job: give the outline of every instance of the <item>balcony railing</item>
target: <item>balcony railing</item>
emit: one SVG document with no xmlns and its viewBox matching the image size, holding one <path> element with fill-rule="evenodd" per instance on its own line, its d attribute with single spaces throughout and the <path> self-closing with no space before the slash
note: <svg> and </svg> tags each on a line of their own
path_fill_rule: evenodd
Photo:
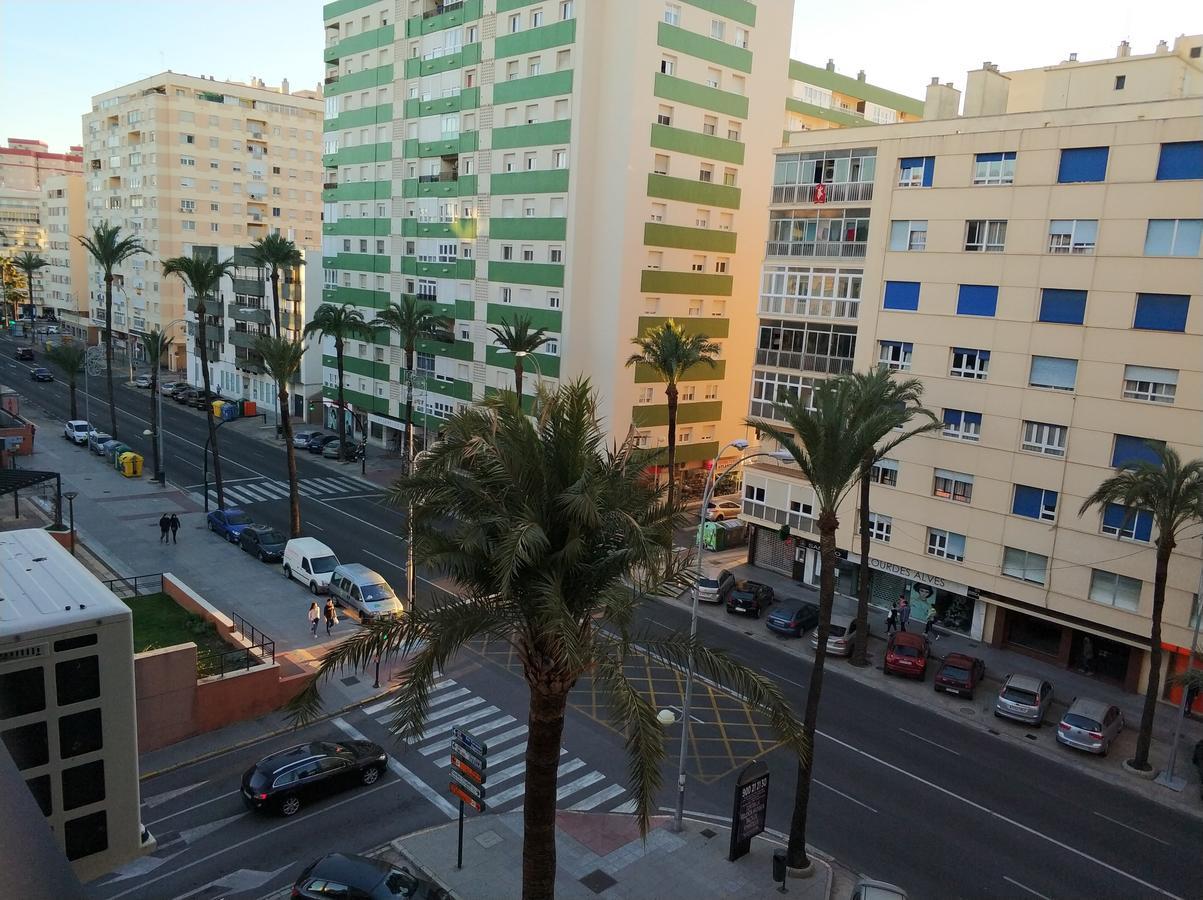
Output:
<svg viewBox="0 0 1203 900">
<path fill-rule="evenodd" d="M 811 534 L 818 534 L 818 527 L 816 521 L 799 513 L 793 513 L 772 507 L 764 503 L 759 503 L 745 498 L 743 502 L 743 514 L 756 519 L 772 522 L 779 525 L 788 525 L 793 529 Z"/>
<path fill-rule="evenodd" d="M 420 175 L 417 179 L 419 183 L 451 182 L 458 179 L 458 172 L 445 172 L 437 174 Z"/>
<path fill-rule="evenodd" d="M 840 182 L 823 184 L 824 196 L 822 203 L 870 202 L 873 195 L 873 182 Z M 784 203 L 796 204 L 803 203 L 816 203 L 815 194 L 820 185 L 816 184 L 799 184 L 795 185 L 778 185 L 773 187 L 771 202 L 775 204 Z"/>
<path fill-rule="evenodd" d="M 853 367 L 853 359 L 798 352 L 763 349 L 758 349 L 756 356 L 756 364 L 792 370 L 835 375 L 851 372 Z"/>
<path fill-rule="evenodd" d="M 339 182 L 336 180 L 330 180 L 323 182 L 322 187 L 327 190 L 336 188 L 339 186 Z"/>
<path fill-rule="evenodd" d="M 860 300 L 856 298 L 782 297 L 761 295 L 759 303 L 759 313 L 767 315 L 772 315 L 854 320 L 858 318 Z"/>
<path fill-rule="evenodd" d="M 336 73 L 325 76 L 324 83 L 327 85 L 333 84 L 339 82 L 339 74 Z"/>
<path fill-rule="evenodd" d="M 766 252 L 768 256 L 778 256 L 835 258 L 864 258 L 866 251 L 866 242 L 788 242 L 768 241 Z"/>
<path fill-rule="evenodd" d="M 427 19 L 460 9 L 464 5 L 463 0 L 459 0 L 459 2 L 454 2 L 437 5 L 433 8 L 424 12 L 421 18 Z"/>
</svg>

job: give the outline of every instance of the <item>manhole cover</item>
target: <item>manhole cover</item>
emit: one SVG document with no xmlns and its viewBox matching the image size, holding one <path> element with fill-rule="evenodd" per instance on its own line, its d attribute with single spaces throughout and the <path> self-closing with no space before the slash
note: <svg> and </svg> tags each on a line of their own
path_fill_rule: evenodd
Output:
<svg viewBox="0 0 1203 900">
<path fill-rule="evenodd" d="M 580 882 L 596 894 L 600 894 L 618 883 L 615 879 L 601 869 L 597 869 L 581 878 Z"/>
<path fill-rule="evenodd" d="M 704 838 L 710 839 L 716 836 L 717 832 L 709 828 L 705 828 L 700 833 Z"/>
<path fill-rule="evenodd" d="M 479 834 L 475 839 L 480 846 L 486 849 L 490 848 L 503 841 L 503 839 L 496 831 L 490 830 Z"/>
</svg>

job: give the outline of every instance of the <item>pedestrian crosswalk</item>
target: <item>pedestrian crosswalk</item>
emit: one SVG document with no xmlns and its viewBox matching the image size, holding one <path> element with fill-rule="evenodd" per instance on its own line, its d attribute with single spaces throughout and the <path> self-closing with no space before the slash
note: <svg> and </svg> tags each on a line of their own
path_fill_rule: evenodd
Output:
<svg viewBox="0 0 1203 900">
<path fill-rule="evenodd" d="M 487 745 L 486 801 L 490 811 L 505 811 L 520 808 L 525 792 L 525 754 L 527 746 L 527 726 L 449 677 L 433 685 L 424 735 L 412 745 L 419 757 L 429 761 L 431 786 L 445 792 L 445 779 L 440 780 L 436 772 L 448 760 L 454 729 L 463 727 Z M 635 807 L 626 789 L 562 746 L 556 796 L 561 808 L 582 811 L 630 812 Z M 362 712 L 387 728 L 392 720 L 391 701 L 383 701 L 367 707 Z"/>
<path fill-rule="evenodd" d="M 369 481 L 351 476 L 337 475 L 326 477 L 303 478 L 298 480 L 298 490 L 302 498 L 349 496 L 381 496 L 383 492 L 380 486 Z M 223 483 L 223 490 L 228 505 L 232 503 L 240 506 L 288 499 L 289 487 L 287 480 L 277 480 L 261 477 L 228 481 Z M 209 502 L 216 503 L 217 496 L 215 486 L 209 483 Z M 203 485 L 190 486 L 199 494 L 203 489 Z"/>
</svg>

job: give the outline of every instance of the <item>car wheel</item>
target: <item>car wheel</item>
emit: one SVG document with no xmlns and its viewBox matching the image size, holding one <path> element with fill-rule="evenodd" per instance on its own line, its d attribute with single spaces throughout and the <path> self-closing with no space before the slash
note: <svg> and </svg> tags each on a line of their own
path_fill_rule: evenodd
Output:
<svg viewBox="0 0 1203 900">
<path fill-rule="evenodd" d="M 285 578 L 291 579 L 292 575 L 290 567 L 286 563 L 282 567 L 282 573 Z"/>
<path fill-rule="evenodd" d="M 1102 757 L 1107 757 L 1110 749 L 1110 742 L 1105 742 L 1102 747 L 1099 754 Z"/>
<path fill-rule="evenodd" d="M 207 527 L 209 531 L 213 532 L 215 531 L 215 527 L 212 521 L 210 520 L 211 521 L 207 521 Z"/>
<path fill-rule="evenodd" d="M 281 814 L 285 817 L 290 817 L 296 814 L 301 809 L 301 802 L 299 798 L 295 796 L 289 796 L 280 802 L 279 809 Z"/>
<path fill-rule="evenodd" d="M 731 614 L 733 614 L 734 610 L 729 607 L 726 607 L 726 613 L 730 615 Z"/>
<path fill-rule="evenodd" d="M 381 773 L 379 767 L 375 766 L 370 766 L 362 771 L 361 780 L 365 786 L 374 784 L 379 778 Z"/>
<path fill-rule="evenodd" d="M 261 549 L 258 554 L 258 559 L 262 562 L 267 562 L 267 558 L 265 553 Z"/>
<path fill-rule="evenodd" d="M 317 584 L 315 581 L 311 581 L 309 586 L 311 593 L 315 595 L 319 594 L 319 589 Z"/>
</svg>

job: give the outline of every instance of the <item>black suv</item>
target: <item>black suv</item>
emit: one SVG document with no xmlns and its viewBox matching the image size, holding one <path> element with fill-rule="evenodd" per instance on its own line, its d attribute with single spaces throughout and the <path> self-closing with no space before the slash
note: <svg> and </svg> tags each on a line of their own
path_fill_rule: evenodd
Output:
<svg viewBox="0 0 1203 900">
<path fill-rule="evenodd" d="M 266 757 L 247 770 L 242 779 L 241 792 L 246 805 L 254 810 L 273 809 L 286 817 L 296 814 L 304 803 L 358 784 L 373 785 L 385 770 L 388 758 L 382 747 L 366 740 L 351 740 L 343 742 L 314 742 L 295 746 Z"/>
<path fill-rule="evenodd" d="M 393 865 L 382 859 L 349 854 L 332 853 L 310 864 L 301 874 L 294 884 L 291 896 L 319 900 L 329 900 L 333 897 L 360 900 L 394 900 L 398 898 L 411 898 L 415 900 L 447 900 L 451 896 L 435 885 L 414 875 L 407 867 Z"/>
<path fill-rule="evenodd" d="M 244 528 L 239 535 L 239 544 L 242 549 L 264 562 L 277 562 L 281 560 L 286 541 L 284 536 L 267 525 L 252 524 Z"/>
<path fill-rule="evenodd" d="M 741 613 L 758 618 L 764 608 L 774 601 L 774 592 L 772 588 L 764 584 L 749 580 L 737 583 L 728 595 L 726 601 L 726 610 L 728 614 Z"/>
</svg>

